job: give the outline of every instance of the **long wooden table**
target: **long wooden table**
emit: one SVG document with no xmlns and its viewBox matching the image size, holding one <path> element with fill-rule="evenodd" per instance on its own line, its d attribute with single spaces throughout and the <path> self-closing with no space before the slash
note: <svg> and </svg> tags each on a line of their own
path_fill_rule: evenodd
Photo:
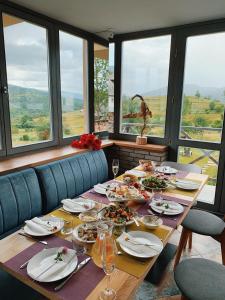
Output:
<svg viewBox="0 0 225 300">
<path fill-rule="evenodd" d="M 18 231 L 6 237 L 0 241 L 0 267 L 11 274 L 24 283 L 29 286 L 36 290 L 46 297 L 50 299 L 58 300 L 59 298 L 54 294 L 46 293 L 46 290 L 42 288 L 36 283 L 30 279 L 26 279 L 18 274 L 13 272 L 9 269 L 5 267 L 4 263 L 25 249 L 35 243 L 29 239 L 22 236 L 18 235 Z M 145 274 L 141 278 L 137 278 L 127 273 L 117 269 L 114 272 L 111 277 L 111 283 L 112 287 L 116 290 L 117 294 L 117 299 L 124 300 L 133 298 L 137 289 L 140 285 L 149 271 L 151 269 L 158 257 L 156 256 L 150 260 Z M 185 195 L 177 194 L 172 191 L 167 192 L 166 195 L 171 195 L 178 198 L 190 201 L 189 209 L 186 210 L 186 212 L 181 219 L 180 223 L 182 222 L 192 205 L 195 201 L 200 191 L 207 181 L 208 177 L 207 175 L 191 173 L 189 173 L 186 178 L 199 181 L 201 185 L 198 192 L 192 197 Z M 104 277 L 100 283 L 96 287 L 89 295 L 85 300 L 97 300 L 101 291 L 106 287 L 106 277 Z M 169 239 L 173 233 L 175 229 L 163 225 L 163 227 L 169 231 L 169 234 L 164 242 L 164 246 L 166 245 Z"/>
</svg>

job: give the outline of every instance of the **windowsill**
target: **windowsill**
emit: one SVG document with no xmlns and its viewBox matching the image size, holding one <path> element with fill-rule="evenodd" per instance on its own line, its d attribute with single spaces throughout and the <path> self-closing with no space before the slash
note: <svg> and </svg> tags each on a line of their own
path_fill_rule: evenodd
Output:
<svg viewBox="0 0 225 300">
<path fill-rule="evenodd" d="M 0 175 L 12 172 L 31 167 L 48 163 L 57 160 L 73 156 L 74 155 L 89 151 L 86 149 L 79 149 L 73 148 L 69 145 L 67 145 L 39 151 L 35 153 L 30 153 L 15 157 L 8 158 L 0 161 Z M 150 144 L 144 145 L 138 145 L 134 142 L 131 142 L 119 140 L 102 140 L 102 148 L 110 147 L 111 146 L 116 145 L 121 147 L 142 149 L 158 153 L 162 153 L 167 151 L 167 146 Z"/>
</svg>

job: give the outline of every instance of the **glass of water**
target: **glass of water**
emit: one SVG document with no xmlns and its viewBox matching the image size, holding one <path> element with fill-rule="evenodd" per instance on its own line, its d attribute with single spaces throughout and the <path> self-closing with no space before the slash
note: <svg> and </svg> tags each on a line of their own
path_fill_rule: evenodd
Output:
<svg viewBox="0 0 225 300">
<path fill-rule="evenodd" d="M 77 239 L 75 234 L 73 232 L 72 237 L 72 246 L 75 251 L 77 256 L 81 256 L 85 254 L 86 252 L 86 250 L 85 243 Z"/>
<path fill-rule="evenodd" d="M 114 175 L 114 179 L 115 179 L 119 171 L 119 159 L 113 159 L 112 164 L 112 171 Z"/>
</svg>

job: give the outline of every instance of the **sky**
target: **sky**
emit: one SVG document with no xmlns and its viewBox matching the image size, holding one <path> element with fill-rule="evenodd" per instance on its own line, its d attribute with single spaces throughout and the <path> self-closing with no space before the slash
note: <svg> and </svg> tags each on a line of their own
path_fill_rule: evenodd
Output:
<svg viewBox="0 0 225 300">
<path fill-rule="evenodd" d="M 45 90 L 48 88 L 48 61 L 47 38 L 45 29 L 27 22 L 15 24 L 4 28 L 4 34 L 6 51 L 7 73 L 9 84 Z M 122 93 L 131 96 L 137 93 L 143 93 L 167 87 L 168 78 L 171 36 L 169 35 L 124 42 L 122 48 Z M 210 87 L 225 88 L 225 33 L 218 33 L 192 37 L 187 40 L 185 71 L 185 84 L 193 84 L 205 87 Z M 83 90 L 83 39 L 63 32 L 60 32 L 61 83 L 63 91 L 82 94 Z M 113 65 L 114 49 L 110 45 L 109 65 Z"/>
<path fill-rule="evenodd" d="M 48 59 L 47 36 L 46 29 L 27 22 L 22 22 L 4 28 L 4 36 L 6 53 L 7 71 L 8 83 L 29 88 L 34 88 L 44 90 L 48 90 L 48 80 L 49 76 L 48 71 Z M 61 72 L 61 82 L 63 91 L 82 94 L 83 92 L 83 39 L 60 31 L 60 50 Z"/>
</svg>

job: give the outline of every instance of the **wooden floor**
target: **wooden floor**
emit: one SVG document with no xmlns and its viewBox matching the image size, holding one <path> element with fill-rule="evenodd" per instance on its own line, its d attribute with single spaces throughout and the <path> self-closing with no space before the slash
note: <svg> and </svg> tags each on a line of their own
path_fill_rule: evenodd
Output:
<svg viewBox="0 0 225 300">
<path fill-rule="evenodd" d="M 176 287 L 175 294 L 173 294 L 175 289 L 170 286 L 176 286 L 173 279 L 173 265 L 174 261 L 171 261 L 170 265 L 169 265 L 165 274 L 160 283 L 157 287 L 157 292 L 154 291 L 154 295 L 157 294 L 159 295 L 157 296 L 150 295 L 152 294 L 152 287 L 149 283 L 145 282 L 143 284 L 138 291 L 136 296 L 136 300 L 154 299 L 155 300 L 179 300 L 182 298 L 178 295 L 179 291 Z M 198 257 L 209 259 L 217 262 L 222 263 L 220 244 L 212 238 L 195 234 L 193 236 L 193 247 L 191 251 L 186 249 L 183 254 L 182 259 Z M 179 229 L 175 231 L 173 235 L 170 240 L 170 242 L 177 245 L 178 244 L 182 227 L 179 227 Z M 169 292 L 167 291 L 171 291 L 171 296 L 164 295 Z"/>
</svg>

